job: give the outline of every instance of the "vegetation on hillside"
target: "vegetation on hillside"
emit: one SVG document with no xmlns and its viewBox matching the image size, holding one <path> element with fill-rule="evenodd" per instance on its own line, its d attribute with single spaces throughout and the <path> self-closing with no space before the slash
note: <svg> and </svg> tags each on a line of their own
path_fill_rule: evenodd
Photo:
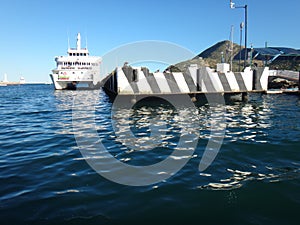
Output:
<svg viewBox="0 0 300 225">
<path fill-rule="evenodd" d="M 231 57 L 234 57 L 239 54 L 240 50 L 245 47 L 234 43 L 232 45 L 230 41 L 226 40 L 227 41 L 221 41 L 202 52 L 198 55 L 192 59 L 178 63 L 167 68 L 170 72 L 177 72 L 184 71 L 192 64 L 197 64 L 198 67 L 203 66 L 208 66 L 212 68 L 216 68 L 217 64 L 223 61 L 230 64 L 231 60 Z M 300 71 L 300 60 L 276 60 L 267 66 L 269 66 L 271 70 L 272 69 L 287 70 Z M 241 60 L 232 60 L 232 71 L 239 71 L 243 69 L 244 65 L 244 55 L 242 55 Z M 264 66 L 264 62 L 259 60 L 253 60 L 251 64 L 260 67 Z M 246 62 L 247 65 L 250 62 Z"/>
<path fill-rule="evenodd" d="M 276 60 L 269 65 L 270 69 L 285 70 L 300 71 L 300 60 L 297 60 L 292 59 L 288 60 Z"/>
<path fill-rule="evenodd" d="M 227 63 L 230 63 L 232 56 L 232 58 L 239 53 L 240 49 L 241 49 L 240 46 L 234 43 L 232 46 L 230 41 L 222 41 L 207 49 L 192 59 L 178 63 L 175 65 L 171 66 L 167 69 L 173 72 L 185 71 L 191 64 L 196 64 L 199 66 L 197 67 L 204 66 L 208 66 L 212 68 L 216 68 L 217 64 L 218 63 L 222 62 L 222 60 Z M 238 69 L 243 67 L 243 61 L 241 61 L 241 65 L 239 67 L 239 62 L 237 61 L 233 61 L 233 70 L 237 72 Z"/>
</svg>

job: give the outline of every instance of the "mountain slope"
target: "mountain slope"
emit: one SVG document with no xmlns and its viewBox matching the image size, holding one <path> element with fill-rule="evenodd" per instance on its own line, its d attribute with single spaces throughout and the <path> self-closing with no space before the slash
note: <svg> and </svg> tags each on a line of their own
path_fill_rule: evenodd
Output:
<svg viewBox="0 0 300 225">
<path fill-rule="evenodd" d="M 220 63 L 222 59 L 222 54 L 225 61 L 225 62 L 230 63 L 230 56 L 231 52 L 230 50 L 231 46 L 231 42 L 226 40 L 227 41 L 221 41 L 205 50 L 198 55 L 192 59 L 182 62 L 181 62 L 169 67 L 168 70 L 171 70 L 172 72 L 185 71 L 188 66 L 192 64 L 196 64 L 199 66 L 208 66 L 212 68 L 216 68 L 217 63 Z M 235 56 L 240 50 L 240 46 L 234 43 L 233 44 L 233 49 L 232 56 Z M 237 62 L 234 63 L 234 68 L 238 68 Z"/>
</svg>

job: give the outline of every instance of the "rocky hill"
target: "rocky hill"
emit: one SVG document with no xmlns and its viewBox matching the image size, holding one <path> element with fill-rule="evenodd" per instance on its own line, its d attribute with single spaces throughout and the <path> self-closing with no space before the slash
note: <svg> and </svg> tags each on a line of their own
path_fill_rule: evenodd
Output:
<svg viewBox="0 0 300 225">
<path fill-rule="evenodd" d="M 216 68 L 217 63 L 221 63 L 222 57 L 226 63 L 230 63 L 231 51 L 231 42 L 227 40 L 217 43 L 202 52 L 192 59 L 178 63 L 169 67 L 168 69 L 174 72 L 185 71 L 188 66 L 192 64 L 196 64 L 199 66 L 208 66 L 212 68 Z M 269 65 L 270 69 L 288 70 L 299 71 L 300 69 L 300 60 L 282 60 L 278 61 L 276 60 Z M 237 71 L 241 70 L 244 66 L 244 55 L 242 55 L 242 59 L 240 65 L 238 60 L 233 60 L 233 66 L 232 70 Z M 240 47 L 240 45 L 233 43 L 233 47 L 232 56 L 236 56 L 244 46 Z M 264 66 L 264 62 L 257 60 L 253 60 L 253 64 L 255 64 L 258 66 Z"/>
<path fill-rule="evenodd" d="M 181 72 L 186 71 L 188 67 L 192 64 L 197 64 L 198 67 L 203 66 L 208 66 L 212 68 L 216 68 L 217 63 L 219 63 L 223 60 L 228 63 L 230 63 L 231 51 L 230 52 L 231 46 L 231 41 L 221 41 L 202 52 L 198 55 L 192 59 L 178 63 L 167 68 L 166 70 L 173 72 Z M 292 60 L 286 60 L 276 61 L 276 60 L 269 65 L 270 69 L 289 70 L 300 71 L 300 61 Z M 269 88 L 279 89 L 282 88 L 293 88 L 298 86 L 298 82 L 295 82 L 277 78 L 276 79 L 271 77 L 269 81 Z M 233 65 L 232 71 L 240 71 L 244 66 L 244 62 L 243 60 L 244 56 L 242 56 L 241 62 L 234 60 Z M 240 51 L 240 45 L 233 44 L 233 48 L 232 55 L 233 57 L 237 55 Z M 253 64 L 255 64 L 258 66 L 264 66 L 264 61 L 253 60 Z M 242 45 L 242 49 L 244 48 Z"/>
<path fill-rule="evenodd" d="M 230 63 L 231 51 L 231 42 L 226 40 L 227 41 L 222 41 L 210 47 L 192 59 L 178 63 L 169 67 L 168 70 L 170 70 L 174 72 L 184 71 L 188 66 L 192 64 L 196 64 L 199 66 L 208 66 L 212 68 L 216 68 L 217 63 L 220 63 L 223 57 L 224 61 L 228 63 Z M 233 46 L 232 57 L 234 57 L 240 50 L 240 46 L 234 43 L 233 42 Z M 238 62 L 233 62 L 233 69 L 238 69 Z"/>
</svg>

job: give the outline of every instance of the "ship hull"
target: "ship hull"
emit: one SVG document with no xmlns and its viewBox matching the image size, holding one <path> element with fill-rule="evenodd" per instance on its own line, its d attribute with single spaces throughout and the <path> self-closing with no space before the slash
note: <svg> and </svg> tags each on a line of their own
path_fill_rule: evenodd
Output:
<svg viewBox="0 0 300 225">
<path fill-rule="evenodd" d="M 57 74 L 50 74 L 50 77 L 54 86 L 55 90 L 76 90 L 80 89 L 89 90 L 100 89 L 100 82 L 94 82 L 90 80 L 86 80 L 70 79 L 66 80 L 60 79 L 59 78 Z"/>
</svg>

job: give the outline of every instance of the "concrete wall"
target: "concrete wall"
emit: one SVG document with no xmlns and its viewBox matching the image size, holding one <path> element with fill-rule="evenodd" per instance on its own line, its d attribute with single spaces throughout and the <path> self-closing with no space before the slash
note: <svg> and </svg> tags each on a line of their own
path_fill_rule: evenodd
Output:
<svg viewBox="0 0 300 225">
<path fill-rule="evenodd" d="M 117 87 L 117 92 L 121 95 L 144 94 L 181 94 L 201 92 L 204 93 L 221 93 L 242 92 L 246 92 L 254 90 L 261 91 L 266 91 L 268 84 L 268 77 L 269 73 L 268 68 L 262 68 L 253 72 L 250 68 L 246 68 L 244 72 L 240 72 L 236 73 L 230 72 L 221 73 L 207 67 L 198 68 L 193 66 L 188 69 L 186 73 L 177 72 L 175 73 L 161 73 L 163 72 L 150 73 L 145 68 L 137 67 L 137 68 L 126 66 L 127 67 L 117 68 L 116 71 Z"/>
</svg>

